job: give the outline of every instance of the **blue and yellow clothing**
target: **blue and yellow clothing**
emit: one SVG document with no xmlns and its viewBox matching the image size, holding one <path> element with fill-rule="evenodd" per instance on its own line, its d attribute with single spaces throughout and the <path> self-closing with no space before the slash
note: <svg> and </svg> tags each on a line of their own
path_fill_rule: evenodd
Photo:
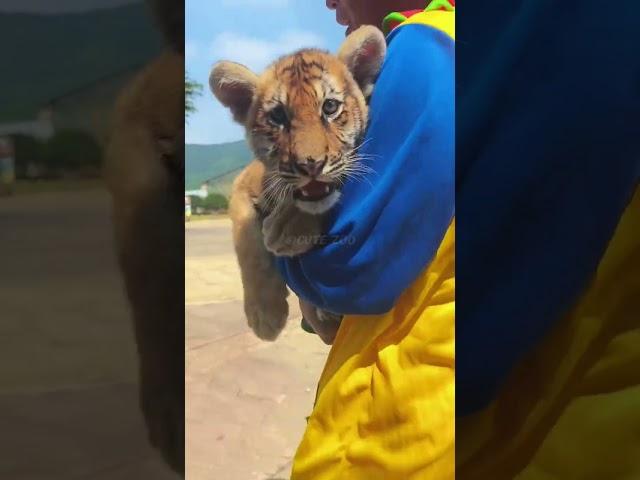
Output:
<svg viewBox="0 0 640 480">
<path fill-rule="evenodd" d="M 572 308 L 518 364 L 487 407 L 456 420 L 456 477 L 469 480 L 502 479 L 532 480 L 597 479 L 640 479 L 638 429 L 640 425 L 640 350 L 640 274 L 640 190 L 636 190 L 634 197 L 626 209 L 587 289 Z"/>
<path fill-rule="evenodd" d="M 457 276 L 460 302 L 457 311 L 457 414 L 466 415 L 488 407 L 517 363 L 549 333 L 584 295 L 640 177 L 640 145 L 638 77 L 640 62 L 636 42 L 640 3 L 627 1 L 606 4 L 593 0 L 555 4 L 533 0 L 501 2 L 500 7 L 489 9 L 476 1 L 466 5 L 464 18 L 474 19 L 459 29 L 465 34 L 457 52 L 456 199 L 458 225 Z M 615 16 L 603 15 L 604 10 L 615 5 Z"/>
<path fill-rule="evenodd" d="M 329 220 L 328 233 L 344 240 L 293 259 L 280 259 L 279 266 L 290 287 L 301 297 L 328 310 L 346 313 L 333 345 L 319 383 L 316 402 L 293 464 L 292 480 L 396 480 L 453 479 L 454 466 L 455 239 L 454 212 L 454 14 L 453 9 L 423 11 L 410 17 L 388 35 L 388 53 L 371 100 L 370 123 L 362 150 L 374 172 L 366 181 L 346 184 L 341 201 Z"/>
<path fill-rule="evenodd" d="M 457 220 L 457 287 L 460 300 L 456 314 L 457 477 L 468 479 L 640 479 L 637 463 L 640 420 L 640 357 L 637 346 L 640 339 L 640 194 L 637 187 L 640 176 L 640 144 L 638 79 L 637 20 L 640 16 L 639 2 L 551 2 L 527 0 L 502 2 L 495 9 L 474 1 L 465 6 L 465 16 L 473 21 L 459 27 L 464 36 L 457 49 Z"/>
</svg>

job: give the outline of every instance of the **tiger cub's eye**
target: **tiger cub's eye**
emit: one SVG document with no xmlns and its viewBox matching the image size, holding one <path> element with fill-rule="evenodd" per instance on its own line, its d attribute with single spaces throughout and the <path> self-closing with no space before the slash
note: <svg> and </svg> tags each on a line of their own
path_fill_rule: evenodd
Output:
<svg viewBox="0 0 640 480">
<path fill-rule="evenodd" d="M 287 121 L 287 115 L 283 107 L 279 105 L 270 110 L 268 114 L 268 118 L 271 123 L 277 126 L 284 125 Z"/>
<path fill-rule="evenodd" d="M 324 101 L 322 108 L 323 113 L 328 116 L 332 115 L 336 113 L 340 105 L 340 101 L 333 99 L 328 99 Z"/>
</svg>

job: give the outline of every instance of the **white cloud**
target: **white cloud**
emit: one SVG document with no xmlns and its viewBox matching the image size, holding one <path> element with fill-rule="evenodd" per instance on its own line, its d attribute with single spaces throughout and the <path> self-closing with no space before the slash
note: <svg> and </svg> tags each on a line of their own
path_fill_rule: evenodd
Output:
<svg viewBox="0 0 640 480">
<path fill-rule="evenodd" d="M 212 53 L 215 60 L 230 60 L 244 65 L 259 73 L 273 61 L 279 57 L 305 47 L 323 48 L 325 44 L 324 39 L 318 35 L 310 32 L 290 30 L 284 32 L 274 40 L 267 40 L 231 32 L 223 32 L 216 36 L 212 45 Z"/>
<path fill-rule="evenodd" d="M 221 6 L 229 8 L 229 7 L 240 8 L 259 8 L 257 7 L 266 8 L 285 8 L 290 4 L 290 0 L 221 0 Z"/>
</svg>

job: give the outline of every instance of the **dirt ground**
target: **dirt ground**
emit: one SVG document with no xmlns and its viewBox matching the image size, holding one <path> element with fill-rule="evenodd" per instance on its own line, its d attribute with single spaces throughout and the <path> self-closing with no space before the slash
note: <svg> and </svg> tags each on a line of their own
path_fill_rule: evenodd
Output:
<svg viewBox="0 0 640 480">
<path fill-rule="evenodd" d="M 271 343 L 258 340 L 246 325 L 241 303 L 242 293 L 239 272 L 232 249 L 230 223 L 226 217 L 186 224 L 185 286 L 186 290 L 186 472 L 188 480 L 249 480 L 288 479 L 294 454 L 303 432 L 314 400 L 316 385 L 329 349 L 318 338 L 300 329 L 300 315 L 295 298 L 291 297 L 290 322 L 280 338 Z"/>
</svg>

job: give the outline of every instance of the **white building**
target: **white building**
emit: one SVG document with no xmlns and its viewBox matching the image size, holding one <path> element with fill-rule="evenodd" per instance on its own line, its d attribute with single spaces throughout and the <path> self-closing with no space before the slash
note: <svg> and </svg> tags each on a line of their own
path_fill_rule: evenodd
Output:
<svg viewBox="0 0 640 480">
<path fill-rule="evenodd" d="M 188 197 L 194 197 L 205 198 L 208 196 L 209 192 L 208 184 L 207 183 L 203 183 L 200 188 L 199 190 L 195 190 L 185 191 L 185 196 Z"/>
<path fill-rule="evenodd" d="M 19 121 L 8 123 L 0 124 L 0 136 L 23 135 L 31 136 L 40 140 L 47 140 L 54 134 L 53 117 L 51 107 L 47 107 L 39 111 L 35 119 Z"/>
</svg>

